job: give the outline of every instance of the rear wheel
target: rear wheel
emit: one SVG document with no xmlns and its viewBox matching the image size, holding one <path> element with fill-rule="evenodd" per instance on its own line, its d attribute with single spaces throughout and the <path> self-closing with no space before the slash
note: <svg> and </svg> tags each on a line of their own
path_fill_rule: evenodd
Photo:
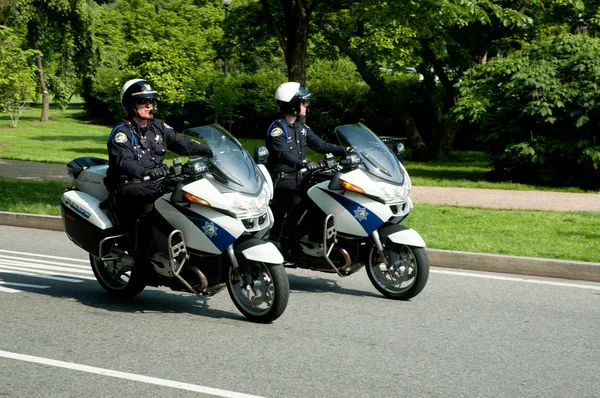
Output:
<svg viewBox="0 0 600 398">
<path fill-rule="evenodd" d="M 118 260 L 102 260 L 95 256 L 90 254 L 90 261 L 92 269 L 96 278 L 99 283 L 111 296 L 123 298 L 133 297 L 143 291 L 146 285 L 141 276 L 140 271 L 135 269 L 129 265 L 119 263 Z"/>
<path fill-rule="evenodd" d="M 243 274 L 238 274 L 235 268 L 230 267 L 227 282 L 228 291 L 232 300 L 240 312 L 250 320 L 255 322 L 264 323 L 268 323 L 280 317 L 284 311 L 287 305 L 289 297 L 289 283 L 287 275 L 282 264 L 267 264 L 260 262 L 252 262 L 251 271 L 251 284 L 247 285 L 244 282 L 245 279 Z"/>
<path fill-rule="evenodd" d="M 428 254 L 424 248 L 414 247 L 398 244 L 390 244 L 388 248 L 384 248 L 384 254 L 388 262 L 388 266 L 380 257 L 376 248 L 374 247 L 370 250 L 368 263 L 366 268 L 368 276 L 375 288 L 385 296 L 392 299 L 407 300 L 413 298 L 421 292 L 427 283 L 429 272 Z"/>
</svg>

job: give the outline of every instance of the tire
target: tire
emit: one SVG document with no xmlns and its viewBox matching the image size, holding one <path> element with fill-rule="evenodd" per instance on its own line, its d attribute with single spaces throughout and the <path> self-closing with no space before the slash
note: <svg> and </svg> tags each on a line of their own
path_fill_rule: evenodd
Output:
<svg viewBox="0 0 600 398">
<path fill-rule="evenodd" d="M 113 297 L 124 298 L 130 298 L 135 296 L 144 290 L 146 284 L 140 276 L 140 271 L 133 269 L 125 271 L 115 268 L 116 260 L 106 261 L 102 261 L 94 255 L 90 254 L 90 263 L 95 276 L 100 285 Z"/>
<path fill-rule="evenodd" d="M 253 285 L 250 290 L 246 290 L 243 282 L 244 278 L 236 275 L 234 268 L 230 266 L 227 281 L 227 287 L 231 298 L 238 310 L 251 321 L 259 323 L 269 323 L 280 317 L 284 312 L 288 302 L 289 296 L 289 283 L 287 275 L 282 264 L 267 264 L 259 262 L 252 262 L 252 277 Z"/>
<path fill-rule="evenodd" d="M 424 288 L 428 280 L 429 272 L 428 254 L 424 248 L 407 246 L 398 244 L 392 244 L 389 249 L 384 249 L 384 253 L 386 257 L 392 264 L 390 269 L 382 262 L 376 248 L 372 247 L 369 256 L 366 268 L 368 276 L 374 287 L 387 298 L 402 300 L 408 300 L 418 295 Z M 400 268 L 404 266 L 404 271 Z"/>
</svg>

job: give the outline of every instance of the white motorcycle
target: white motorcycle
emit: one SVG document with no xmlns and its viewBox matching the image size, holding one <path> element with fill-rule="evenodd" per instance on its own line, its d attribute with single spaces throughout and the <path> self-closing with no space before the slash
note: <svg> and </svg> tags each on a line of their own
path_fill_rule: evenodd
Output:
<svg viewBox="0 0 600 398">
<path fill-rule="evenodd" d="M 141 292 L 147 285 L 166 286 L 176 291 L 187 291 L 199 297 L 211 296 L 227 287 L 231 298 L 239 311 L 252 321 L 264 323 L 277 319 L 285 310 L 289 296 L 289 285 L 281 254 L 274 244 L 263 239 L 273 224 L 273 217 L 268 205 L 273 193 L 272 181 L 265 167 L 257 164 L 236 139 L 219 124 L 188 129 L 183 133 L 209 146 L 214 154 L 212 158 L 197 158 L 182 164 L 181 159 L 175 159 L 164 182 L 165 194 L 156 200 L 151 214 L 152 238 L 144 264 L 136 264 L 123 227 L 119 226 L 115 216 L 115 205 L 104 184 L 107 168 L 107 160 L 91 157 L 83 157 L 72 160 L 67 166 L 69 174 L 73 179 L 73 188 L 64 193 L 61 202 L 62 216 L 66 233 L 72 241 L 90 253 L 90 263 L 97 280 L 109 294 L 119 297 L 132 297 Z"/>
<path fill-rule="evenodd" d="M 402 143 L 395 143 L 396 154 L 362 123 L 337 126 L 335 133 L 342 147 L 353 147 L 353 152 L 346 155 L 338 163 L 331 154 L 327 154 L 320 170 L 305 174 L 301 183 L 301 191 L 306 194 L 303 200 L 305 209 L 296 227 L 294 241 L 297 245 L 292 252 L 292 258 L 286 258 L 285 267 L 302 268 L 324 272 L 335 273 L 341 277 L 350 275 L 365 266 L 369 278 L 376 289 L 388 298 L 406 300 L 414 297 L 422 291 L 428 281 L 429 267 L 425 242 L 417 232 L 400 224 L 413 208 L 409 195 L 411 184 L 408 174 L 397 156 L 401 154 Z M 268 153 L 265 147 L 255 148 L 255 161 L 263 163 Z M 273 241 L 278 242 L 281 236 L 269 236 Z"/>
</svg>

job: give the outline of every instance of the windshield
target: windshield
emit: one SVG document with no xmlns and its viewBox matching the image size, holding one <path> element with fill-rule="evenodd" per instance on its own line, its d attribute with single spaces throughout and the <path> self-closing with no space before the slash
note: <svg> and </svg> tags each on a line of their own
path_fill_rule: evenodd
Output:
<svg viewBox="0 0 600 398">
<path fill-rule="evenodd" d="M 231 135 L 225 128 L 217 123 L 210 125 L 185 129 L 182 134 L 198 142 L 208 145 L 213 152 L 213 156 L 209 161 L 209 166 L 215 177 L 222 183 L 232 190 L 253 194 L 259 191 L 262 185 L 258 169 L 253 159 L 236 138 Z"/>
<path fill-rule="evenodd" d="M 362 166 L 370 173 L 384 180 L 394 184 L 403 185 L 405 178 L 404 173 L 399 161 L 389 148 L 367 127 L 361 123 L 338 126 L 335 130 L 335 134 L 343 147 L 351 146 L 362 161 Z"/>
</svg>

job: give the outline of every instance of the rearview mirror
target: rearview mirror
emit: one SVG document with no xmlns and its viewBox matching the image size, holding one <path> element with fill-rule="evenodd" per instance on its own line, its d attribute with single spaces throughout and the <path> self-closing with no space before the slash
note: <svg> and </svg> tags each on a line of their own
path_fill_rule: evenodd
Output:
<svg viewBox="0 0 600 398">
<path fill-rule="evenodd" d="M 262 146 L 255 146 L 254 149 L 254 159 L 257 164 L 264 164 L 269 155 L 268 149 L 266 147 Z"/>
<path fill-rule="evenodd" d="M 399 142 L 394 142 L 392 145 L 392 150 L 400 162 L 403 162 L 404 158 L 405 150 L 405 148 L 403 144 Z"/>
</svg>

